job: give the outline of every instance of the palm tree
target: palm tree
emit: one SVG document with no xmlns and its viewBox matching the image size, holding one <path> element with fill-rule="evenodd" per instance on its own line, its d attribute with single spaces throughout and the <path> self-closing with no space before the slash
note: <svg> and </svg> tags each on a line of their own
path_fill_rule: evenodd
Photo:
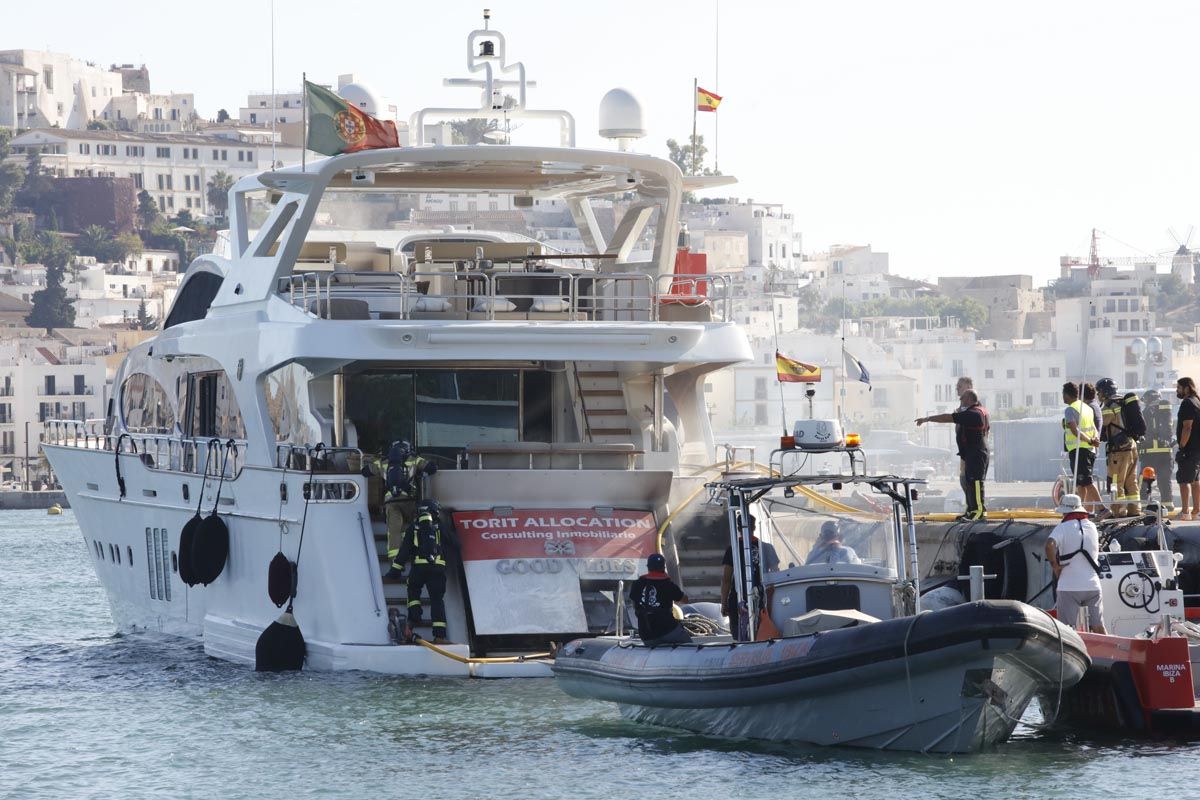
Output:
<svg viewBox="0 0 1200 800">
<path fill-rule="evenodd" d="M 233 177 L 224 171 L 219 169 L 210 179 L 207 186 L 207 200 L 213 212 L 213 216 L 217 218 L 224 218 L 228 207 L 228 193 L 234 182 Z"/>
</svg>

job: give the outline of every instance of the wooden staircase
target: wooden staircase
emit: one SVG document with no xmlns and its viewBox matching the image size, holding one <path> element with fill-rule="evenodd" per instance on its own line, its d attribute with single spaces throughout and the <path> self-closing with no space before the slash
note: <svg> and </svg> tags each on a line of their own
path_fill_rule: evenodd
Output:
<svg viewBox="0 0 1200 800">
<path fill-rule="evenodd" d="M 576 412 L 583 441 L 595 443 L 627 443 L 633 439 L 633 427 L 627 412 L 624 391 L 619 373 L 612 362 L 574 362 L 575 378 L 573 389 L 576 399 Z"/>
</svg>

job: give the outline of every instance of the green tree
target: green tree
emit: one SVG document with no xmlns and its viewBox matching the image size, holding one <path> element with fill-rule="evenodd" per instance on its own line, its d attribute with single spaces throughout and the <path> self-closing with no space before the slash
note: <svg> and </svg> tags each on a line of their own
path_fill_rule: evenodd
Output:
<svg viewBox="0 0 1200 800">
<path fill-rule="evenodd" d="M 7 158 L 11 153 L 10 141 L 12 137 L 12 129 L 0 128 L 0 218 L 11 212 L 15 196 L 25 181 L 25 167 L 18 161 L 8 161 Z"/>
<path fill-rule="evenodd" d="M 144 297 L 140 302 L 137 310 L 136 323 L 136 329 L 144 331 L 149 329 L 155 326 L 155 319 L 148 314 L 146 303 Z"/>
<path fill-rule="evenodd" d="M 87 257 L 93 257 L 99 260 L 106 260 L 102 255 L 112 238 L 111 232 L 105 227 L 98 225 L 88 225 L 79 235 L 75 243 L 76 252 L 80 255 Z"/>
<path fill-rule="evenodd" d="M 106 120 L 94 119 L 87 123 L 86 129 L 92 131 L 115 130 L 115 125 L 111 122 Z"/>
<path fill-rule="evenodd" d="M 67 297 L 63 282 L 66 268 L 73 258 L 71 246 L 60 236 L 52 233 L 43 233 L 33 240 L 24 244 L 23 257 L 27 263 L 42 263 L 46 269 L 46 287 L 34 293 L 31 299 L 33 308 L 24 321 L 32 327 L 44 327 L 48 334 L 55 328 L 70 327 L 74 324 L 75 310 Z"/>
<path fill-rule="evenodd" d="M 224 218 L 228 208 L 228 194 L 234 183 L 233 177 L 224 171 L 219 169 L 210 179 L 207 186 L 207 200 L 214 212 L 213 216 L 217 218 Z"/>
<path fill-rule="evenodd" d="M 23 184 L 16 194 L 15 202 L 19 205 L 29 209 L 39 216 L 45 218 L 49 216 L 49 210 L 53 207 L 54 177 L 43 164 L 40 150 L 35 149 L 28 153 Z"/>
<path fill-rule="evenodd" d="M 222 108 L 217 111 L 217 123 L 223 123 L 229 120 L 230 116 L 226 109 Z"/>
<path fill-rule="evenodd" d="M 147 231 L 151 231 L 160 216 L 160 210 L 157 203 L 147 190 L 141 190 L 137 196 L 138 202 L 136 213 L 140 229 Z"/>
</svg>

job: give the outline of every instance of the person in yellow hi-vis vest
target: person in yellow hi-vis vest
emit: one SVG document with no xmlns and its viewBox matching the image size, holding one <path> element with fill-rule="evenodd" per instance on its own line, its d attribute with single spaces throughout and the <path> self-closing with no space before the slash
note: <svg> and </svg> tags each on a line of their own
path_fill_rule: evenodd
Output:
<svg viewBox="0 0 1200 800">
<path fill-rule="evenodd" d="M 1106 508 L 1094 483 L 1094 466 L 1096 450 L 1100 442 L 1096 419 L 1093 410 L 1080 398 L 1080 390 L 1078 384 L 1067 382 L 1062 387 L 1063 401 L 1066 405 L 1062 422 L 1064 433 L 1064 445 L 1076 488 L 1076 493 L 1098 518 L 1111 516 L 1111 512 Z"/>
<path fill-rule="evenodd" d="M 394 560 L 399 552 L 402 540 L 410 522 L 414 519 L 420 494 L 422 476 L 436 474 L 437 464 L 416 454 L 412 445 L 407 440 L 399 440 L 390 446 L 385 459 L 375 459 L 374 472 L 384 478 L 384 509 L 387 526 L 388 558 Z M 383 578 L 390 580 L 398 578 L 401 570 L 393 563 Z"/>
<path fill-rule="evenodd" d="M 1138 456 L 1137 440 L 1146 433 L 1145 422 L 1138 397 L 1132 391 L 1121 395 L 1113 378 L 1105 377 L 1096 382 L 1096 392 L 1102 403 L 1102 419 L 1100 427 L 1100 440 L 1106 443 L 1107 470 L 1113 486 L 1113 500 L 1112 509 L 1115 516 L 1130 517 L 1139 515 L 1141 510 L 1138 474 L 1137 470 Z"/>
</svg>

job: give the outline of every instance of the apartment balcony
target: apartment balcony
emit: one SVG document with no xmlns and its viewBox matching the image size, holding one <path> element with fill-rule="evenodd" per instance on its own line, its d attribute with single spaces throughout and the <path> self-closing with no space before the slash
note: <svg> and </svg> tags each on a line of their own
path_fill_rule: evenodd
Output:
<svg viewBox="0 0 1200 800">
<path fill-rule="evenodd" d="M 57 390 L 52 392 L 48 391 L 43 388 L 38 390 L 37 397 L 72 397 L 95 396 L 94 387 L 85 386 L 83 392 L 76 392 L 72 390 Z"/>
</svg>

